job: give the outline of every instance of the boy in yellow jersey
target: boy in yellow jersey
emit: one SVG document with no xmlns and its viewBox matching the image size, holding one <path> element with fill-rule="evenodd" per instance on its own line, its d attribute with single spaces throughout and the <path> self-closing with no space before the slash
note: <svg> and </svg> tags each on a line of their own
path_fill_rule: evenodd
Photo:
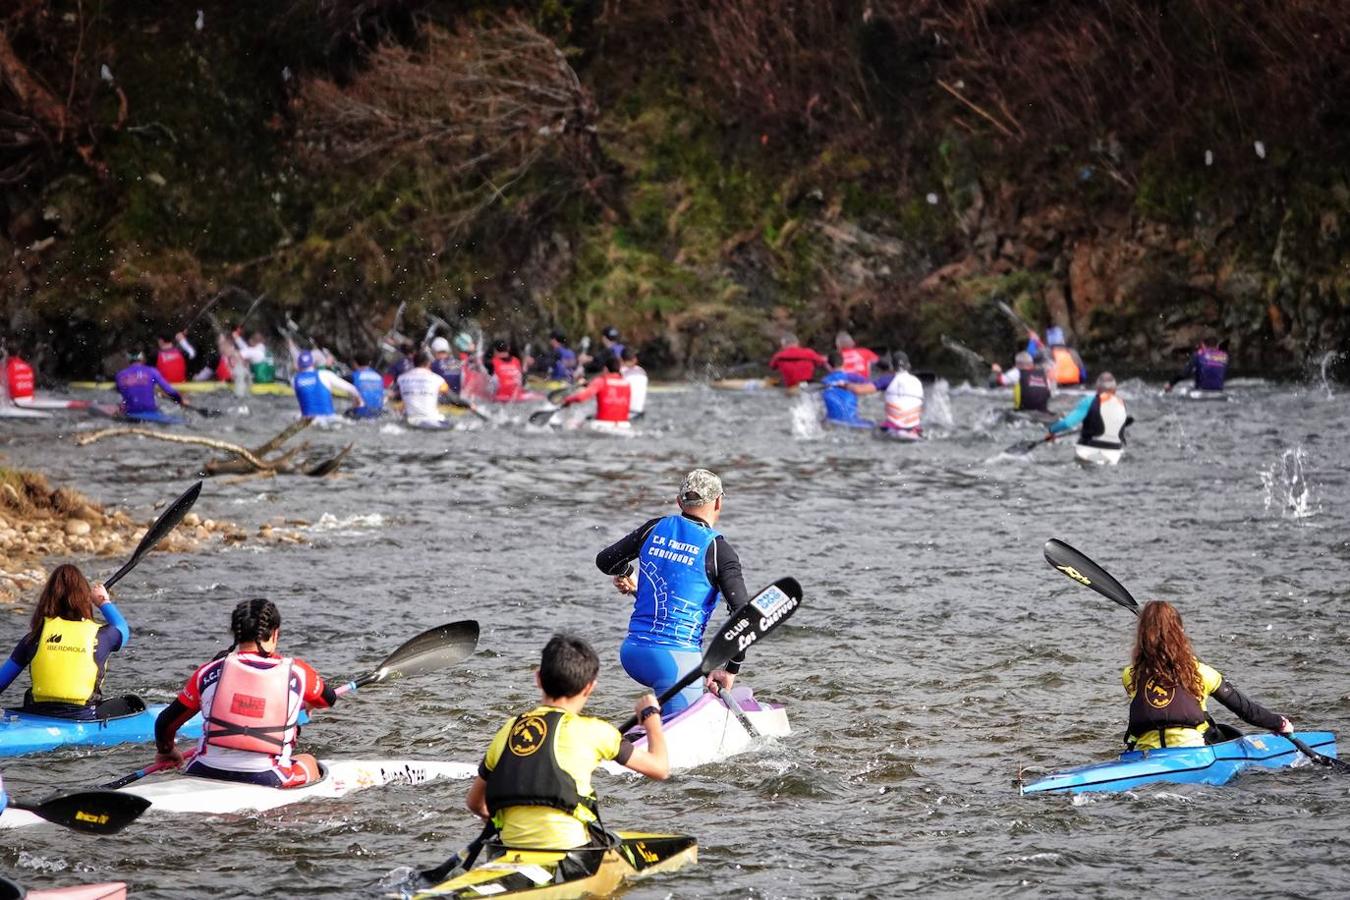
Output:
<svg viewBox="0 0 1350 900">
<path fill-rule="evenodd" d="M 591 775 L 602 762 L 611 760 L 660 781 L 668 778 L 669 768 L 659 707 L 652 693 L 642 695 L 635 706 L 639 721 L 647 731 L 648 749 L 636 748 L 606 721 L 580 714 L 598 682 L 599 660 L 593 649 L 579 637 L 557 634 L 545 646 L 536 679 L 543 698 L 535 708 L 506 722 L 493 738 L 466 799 L 469 810 L 494 823 L 506 848 L 567 850 L 591 843 L 591 827 L 599 822 Z"/>
</svg>

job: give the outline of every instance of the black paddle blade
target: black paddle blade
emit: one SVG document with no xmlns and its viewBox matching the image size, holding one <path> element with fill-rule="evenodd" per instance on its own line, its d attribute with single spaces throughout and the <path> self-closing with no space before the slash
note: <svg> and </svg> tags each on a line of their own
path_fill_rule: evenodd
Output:
<svg viewBox="0 0 1350 900">
<path fill-rule="evenodd" d="M 105 587 L 110 588 L 137 565 L 143 556 L 151 550 L 175 528 L 196 502 L 204 483 L 199 480 L 171 504 L 152 525 L 137 547 L 132 556 L 116 573 L 104 582 Z"/>
<path fill-rule="evenodd" d="M 555 405 L 560 405 L 562 401 L 567 395 L 570 389 L 567 387 L 559 387 L 547 393 L 547 400 Z"/>
<path fill-rule="evenodd" d="M 1138 604 L 1128 591 L 1108 573 L 1084 554 L 1060 540 L 1051 538 L 1044 546 L 1044 556 L 1049 564 L 1071 579 L 1096 591 L 1116 603 L 1138 615 L 1139 611 Z"/>
<path fill-rule="evenodd" d="M 11 806 L 31 812 L 45 820 L 74 830 L 101 835 L 117 833 L 137 819 L 152 804 L 145 797 L 115 791 L 91 790 L 61 794 L 35 805 L 25 805 L 11 802 Z"/>
<path fill-rule="evenodd" d="M 1343 760 L 1317 752 L 1294 734 L 1277 733 L 1277 737 L 1283 737 L 1290 741 L 1298 750 L 1312 762 L 1330 769 L 1340 774 L 1350 774 L 1350 764 Z"/>
<path fill-rule="evenodd" d="M 547 425 L 555 414 L 560 410 L 558 408 L 539 410 L 530 414 L 528 420 L 530 425 L 540 426 Z"/>
<path fill-rule="evenodd" d="M 384 678 L 409 677 L 449 666 L 469 657 L 476 649 L 480 631 L 478 621 L 464 620 L 439 626 L 422 633 L 404 643 L 385 659 L 378 670 L 385 673 Z"/>
<path fill-rule="evenodd" d="M 1005 449 L 1003 453 L 1009 455 L 1027 455 L 1044 443 L 1046 443 L 1046 439 L 1040 439 L 1032 441 L 1025 441 L 1014 444 Z"/>
</svg>

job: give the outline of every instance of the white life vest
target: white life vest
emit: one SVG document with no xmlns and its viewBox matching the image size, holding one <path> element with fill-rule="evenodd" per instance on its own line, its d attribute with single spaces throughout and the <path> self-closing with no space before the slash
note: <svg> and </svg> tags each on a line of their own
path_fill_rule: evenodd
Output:
<svg viewBox="0 0 1350 900">
<path fill-rule="evenodd" d="M 288 657 L 262 659 L 252 656 L 246 661 L 233 652 L 225 658 L 209 704 L 203 711 L 205 745 L 275 757 L 288 757 L 297 739 L 300 704 L 291 689 L 293 659 Z"/>
<path fill-rule="evenodd" d="M 919 379 L 909 372 L 898 372 L 887 388 L 885 394 L 886 425 L 891 428 L 911 430 L 920 428 L 924 399 L 923 387 Z"/>
</svg>

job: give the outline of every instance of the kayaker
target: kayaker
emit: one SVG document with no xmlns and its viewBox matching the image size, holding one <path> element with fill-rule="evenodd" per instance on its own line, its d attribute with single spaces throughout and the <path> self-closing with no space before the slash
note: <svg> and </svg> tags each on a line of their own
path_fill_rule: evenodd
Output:
<svg viewBox="0 0 1350 900">
<path fill-rule="evenodd" d="M 622 354 L 621 361 L 621 374 L 630 386 L 630 396 L 629 421 L 636 422 L 643 418 L 645 411 L 645 402 L 648 392 L 649 380 L 644 368 L 639 363 L 636 350 L 631 346 L 626 346 Z"/>
<path fill-rule="evenodd" d="M 652 519 L 597 554 L 596 563 L 621 593 L 634 595 L 633 609 L 620 657 L 624 670 L 636 681 L 660 695 L 701 663 L 703 633 L 721 597 L 733 613 L 749 600 L 738 554 L 716 528 L 723 509 L 724 491 L 719 476 L 699 467 L 686 475 L 676 498 L 680 513 Z M 739 658 L 669 700 L 661 710 L 668 718 L 697 701 L 704 689 L 731 688 L 739 668 Z"/>
<path fill-rule="evenodd" d="M 857 428 L 873 428 L 877 424 L 870 420 L 861 418 L 858 411 L 858 396 L 877 393 L 877 387 L 865 376 L 844 370 L 845 363 L 841 352 L 837 350 L 830 353 L 827 359 L 830 372 L 821 380 L 825 388 L 822 394 L 826 417 L 826 424 Z"/>
<path fill-rule="evenodd" d="M 546 359 L 547 377 L 551 380 L 569 382 L 574 381 L 578 365 L 577 354 L 568 346 L 565 334 L 559 330 L 555 330 L 549 335 L 550 351 Z"/>
<path fill-rule="evenodd" d="M 817 366 L 823 367 L 827 365 L 826 358 L 811 348 L 800 346 L 796 334 L 786 333 L 780 339 L 780 347 L 769 360 L 767 367 L 777 372 L 784 388 L 793 388 L 801 383 L 810 381 L 813 377 Z"/>
<path fill-rule="evenodd" d="M 836 334 L 835 342 L 836 350 L 841 356 L 843 360 L 843 371 L 866 378 L 871 378 L 871 367 L 880 358 L 875 352 L 866 348 L 857 347 L 853 337 L 847 332 L 841 331 Z"/>
<path fill-rule="evenodd" d="M 1058 435 L 1081 426 L 1078 441 L 1078 457 L 1089 461 L 1117 461 L 1125 444 L 1125 430 L 1134 420 L 1127 412 L 1124 402 L 1116 393 L 1117 383 L 1112 373 L 1104 372 L 1097 379 L 1095 393 L 1084 398 L 1068 413 L 1048 426 L 1049 434 Z"/>
<path fill-rule="evenodd" d="M 996 386 L 1013 386 L 1013 409 L 1017 411 L 1038 412 L 1048 412 L 1048 405 L 1052 392 L 1051 382 L 1044 370 L 1036 365 L 1030 353 L 1023 351 L 1016 354 L 1014 361 L 1015 367 L 1006 373 L 995 363 L 991 368 L 991 385 Z"/>
<path fill-rule="evenodd" d="M 240 358 L 247 364 L 254 383 L 265 384 L 274 382 L 276 376 L 274 359 L 262 333 L 255 330 L 246 342 L 243 336 L 242 329 L 236 328 L 232 335 L 233 341 Z"/>
<path fill-rule="evenodd" d="M 411 341 L 405 340 L 398 346 L 398 354 L 388 371 L 388 382 L 397 394 L 397 379 L 401 376 L 415 367 L 414 359 L 416 354 L 416 347 Z"/>
<path fill-rule="evenodd" d="M 1226 373 L 1229 361 L 1228 354 L 1220 348 L 1216 338 L 1206 337 L 1200 341 L 1199 345 L 1188 361 L 1184 370 L 1166 385 L 1165 391 L 1170 393 L 1177 384 L 1189 378 L 1193 378 L 1194 389 L 1199 391 L 1214 392 L 1223 392 L 1225 385 Z"/>
<path fill-rule="evenodd" d="M 605 840 L 590 776 L 601 763 L 611 760 L 633 771 L 661 781 L 668 777 L 669 767 L 660 713 L 651 692 L 638 697 L 634 709 L 647 734 L 648 748 L 637 748 L 605 721 L 581 714 L 598 681 L 599 658 L 587 642 L 571 635 L 554 635 L 544 647 L 535 680 L 543 698 L 534 708 L 509 720 L 499 729 L 488 748 L 466 798 L 467 809 L 492 823 L 506 848 L 569 849 Z"/>
<path fill-rule="evenodd" d="M 303 349 L 296 356 L 297 373 L 292 380 L 292 387 L 300 408 L 301 415 L 307 418 L 318 417 L 330 417 L 336 414 L 332 396 L 335 393 L 351 397 L 356 407 L 364 406 L 364 401 L 357 388 L 328 369 L 316 370 L 313 352 Z"/>
<path fill-rule="evenodd" d="M 1058 326 L 1052 326 L 1047 329 L 1044 349 L 1039 345 L 1037 336 L 1032 332 L 1027 351 L 1035 358 L 1043 351 L 1047 361 L 1049 373 L 1058 386 L 1073 386 L 1087 383 L 1088 373 L 1077 351 L 1066 346 L 1064 330 Z"/>
<path fill-rule="evenodd" d="M 454 339 L 453 345 L 459 360 L 459 379 L 457 391 L 461 398 L 472 401 L 490 399 L 488 376 L 477 354 L 477 347 L 472 337 L 467 332 L 460 332 Z M 452 391 L 456 385 L 451 381 Z"/>
<path fill-rule="evenodd" d="M 621 342 L 621 336 L 619 331 L 615 326 L 609 325 L 602 330 L 601 337 L 602 350 L 594 356 L 584 353 L 579 356 L 579 362 L 589 372 L 603 372 L 608 359 L 613 358 L 620 361 L 625 345 Z"/>
<path fill-rule="evenodd" d="M 158 716 L 155 726 L 157 761 L 181 765 L 184 755 L 173 745 L 178 729 L 200 710 L 205 726 L 196 753 L 184 773 L 196 776 L 282 788 L 298 787 L 320 778 L 318 763 L 312 755 L 294 753 L 301 706 L 325 708 L 333 705 L 338 696 L 309 664 L 298 658 L 277 655 L 281 617 L 277 607 L 267 599 L 241 600 L 232 613 L 231 626 L 234 642 L 226 652 L 197 669 L 174 700 Z"/>
<path fill-rule="evenodd" d="M 15 354 L 6 357 L 4 375 L 8 395 L 11 400 L 20 401 L 29 400 L 34 396 L 35 388 L 35 374 L 33 368 L 23 359 L 19 355 Z"/>
<path fill-rule="evenodd" d="M 128 355 L 130 364 L 116 374 L 114 381 L 121 398 L 121 413 L 128 418 L 154 418 L 160 416 L 156 399 L 156 389 L 161 391 L 172 400 L 184 408 L 189 405 L 185 397 L 170 385 L 157 370 L 144 363 L 144 354 L 140 351 L 131 351 Z"/>
<path fill-rule="evenodd" d="M 595 424 L 602 428 L 628 428 L 630 419 L 632 387 L 622 374 L 619 357 L 610 356 L 605 361 L 603 374 L 593 380 L 584 388 L 564 398 L 562 402 L 563 406 L 579 404 L 594 398 L 596 402 Z"/>
<path fill-rule="evenodd" d="M 1292 722 L 1248 699 L 1214 669 L 1196 658 L 1177 609 L 1165 601 L 1148 601 L 1139 616 L 1132 662 L 1123 669 L 1122 682 L 1131 700 L 1126 744 L 1130 749 L 1145 750 L 1167 747 L 1204 746 L 1211 733 L 1216 740 L 1225 740 L 1207 714 L 1207 699 L 1212 696 L 1248 724 L 1268 731 L 1286 734 L 1294 732 Z"/>
<path fill-rule="evenodd" d="M 921 438 L 923 433 L 921 425 L 924 401 L 924 390 L 921 382 L 910 370 L 909 357 L 902 351 L 895 351 L 892 355 L 894 375 L 884 392 L 886 420 L 880 427 L 891 436 L 906 438 Z"/>
<path fill-rule="evenodd" d="M 531 399 L 539 399 L 534 395 L 528 394 L 524 387 L 525 369 L 532 361 L 527 359 L 523 364 L 520 358 L 513 354 L 507 341 L 498 339 L 494 344 L 492 357 L 490 361 L 491 370 L 496 382 L 495 390 L 492 398 L 494 402 L 508 403 Z"/>
<path fill-rule="evenodd" d="M 29 631 L 18 643 L 0 670 L 0 694 L 28 667 L 33 683 L 24 698 L 23 710 L 43 715 L 76 719 L 99 719 L 101 688 L 109 656 L 126 646 L 131 636 L 127 623 L 102 584 L 91 585 L 75 565 L 58 565 L 44 585 L 30 621 Z M 96 605 L 105 625 L 93 619 Z M 122 703 L 121 697 L 107 703 Z"/>
<path fill-rule="evenodd" d="M 458 393 L 460 381 L 460 371 L 458 362 L 451 355 L 451 348 L 450 343 L 445 337 L 437 336 L 431 342 L 430 347 L 432 356 L 431 371 L 444 379 L 450 387 L 452 392 Z"/>
<path fill-rule="evenodd" d="M 416 351 L 414 358 L 414 368 L 398 377 L 397 386 L 404 405 L 404 418 L 409 425 L 421 428 L 441 428 L 448 426 L 448 420 L 439 411 L 440 397 L 449 395 L 450 389 L 448 383 L 431 369 L 431 357 L 424 351 Z"/>
<path fill-rule="evenodd" d="M 196 357 L 196 350 L 188 341 L 184 333 L 179 332 L 171 339 L 161 336 L 157 339 L 158 349 L 155 367 L 167 382 L 174 384 L 186 382 L 188 378 L 187 366 L 189 361 Z"/>
<path fill-rule="evenodd" d="M 353 357 L 354 366 L 351 378 L 352 383 L 359 393 L 363 401 L 361 405 L 348 410 L 347 414 L 354 418 L 363 419 L 376 418 L 384 415 L 385 389 L 383 376 L 372 367 L 373 355 L 366 352 L 358 352 Z"/>
</svg>

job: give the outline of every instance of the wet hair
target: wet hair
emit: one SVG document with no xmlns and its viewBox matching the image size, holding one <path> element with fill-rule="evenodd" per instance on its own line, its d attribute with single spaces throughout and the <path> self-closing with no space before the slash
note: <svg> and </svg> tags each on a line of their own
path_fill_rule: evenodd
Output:
<svg viewBox="0 0 1350 900">
<path fill-rule="evenodd" d="M 619 358 L 611 354 L 605 361 L 604 366 L 608 372 L 617 373 L 621 373 L 621 362 Z"/>
<path fill-rule="evenodd" d="M 539 672 L 540 687 L 547 697 L 566 698 L 579 694 L 599 676 L 599 658 L 591 646 L 581 638 L 566 633 L 558 633 L 551 638 L 542 651 Z"/>
<path fill-rule="evenodd" d="M 91 585 L 78 568 L 70 564 L 61 564 L 52 572 L 41 592 L 30 622 L 30 634 L 35 639 L 40 635 L 46 618 L 58 618 L 73 621 L 89 620 L 93 617 L 94 603 Z"/>
<path fill-rule="evenodd" d="M 827 357 L 827 361 L 830 367 L 835 368 L 843 367 L 843 355 L 837 350 L 830 352 Z"/>
<path fill-rule="evenodd" d="M 1161 687 L 1181 687 L 1198 699 L 1202 698 L 1203 687 L 1192 646 L 1184 631 L 1181 616 L 1174 606 L 1164 601 L 1149 601 L 1144 605 L 1139 618 L 1132 660 L 1132 683 L 1139 689 L 1151 682 Z"/>
<path fill-rule="evenodd" d="M 637 361 L 637 354 L 636 349 L 631 345 L 627 345 L 620 355 L 623 361 Z"/>
<path fill-rule="evenodd" d="M 241 644 L 250 642 L 258 644 L 271 637 L 281 625 L 281 616 L 277 607 L 270 600 L 258 598 L 242 601 L 236 605 L 231 617 L 231 629 L 234 641 L 230 649 L 233 650 Z"/>
<path fill-rule="evenodd" d="M 359 351 L 353 354 L 353 361 L 357 368 L 364 368 L 370 366 L 372 358 L 372 354 L 366 351 Z"/>
<path fill-rule="evenodd" d="M 414 367 L 425 367 L 430 365 L 432 361 L 432 356 L 426 349 L 418 349 L 413 357 Z"/>
<path fill-rule="evenodd" d="M 494 353 L 509 352 L 509 343 L 505 340 L 496 340 L 493 345 L 493 349 Z"/>
<path fill-rule="evenodd" d="M 550 335 L 551 339 L 556 341 L 563 346 L 567 346 L 567 339 L 565 333 L 560 330 L 553 330 Z"/>
<path fill-rule="evenodd" d="M 840 331 L 835 338 L 835 347 L 840 350 L 854 347 L 855 343 L 854 339 L 848 332 Z"/>
</svg>

